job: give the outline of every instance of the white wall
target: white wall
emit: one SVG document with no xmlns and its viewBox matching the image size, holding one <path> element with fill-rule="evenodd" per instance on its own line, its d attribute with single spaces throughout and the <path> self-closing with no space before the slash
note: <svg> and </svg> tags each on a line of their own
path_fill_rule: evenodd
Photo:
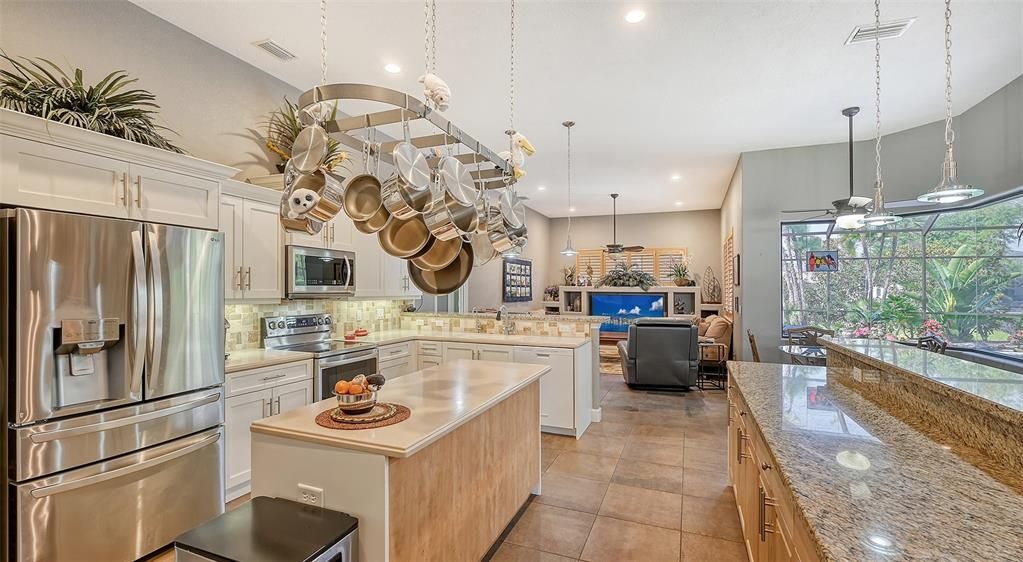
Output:
<svg viewBox="0 0 1023 562">
<path fill-rule="evenodd" d="M 742 323 L 756 334 L 761 355 L 765 361 L 780 361 L 779 349 L 781 321 L 780 224 L 782 220 L 796 220 L 807 215 L 781 214 L 782 209 L 828 208 L 831 201 L 848 196 L 848 144 L 835 144 L 742 153 L 740 162 L 742 183 L 741 211 L 742 221 Z M 998 193 L 1023 184 L 1023 76 L 954 119 L 960 177 L 984 187 L 987 193 Z M 939 182 L 944 148 L 943 121 L 884 136 L 882 140 L 883 175 L 888 200 L 912 199 Z M 855 143 L 855 194 L 871 196 L 874 177 L 874 140 Z M 859 127 L 871 126 L 860 120 Z"/>
<path fill-rule="evenodd" d="M 515 311 L 526 311 L 541 308 L 544 288 L 548 284 L 548 257 L 552 243 L 550 236 L 550 219 L 532 209 L 526 208 L 526 224 L 528 232 L 528 242 L 521 257 L 532 260 L 533 282 L 533 301 L 507 304 L 508 309 Z M 502 306 L 502 260 L 499 255 L 489 263 L 481 267 L 474 268 L 468 281 L 468 307 L 495 308 Z"/>
<path fill-rule="evenodd" d="M 105 1 L 3 0 L 0 4 L 0 46 L 9 56 L 44 57 L 63 67 L 83 68 L 87 82 L 95 83 L 114 70 L 124 70 L 140 80 L 131 86 L 152 91 L 161 107 L 158 122 L 176 132 L 166 134 L 171 141 L 197 157 L 241 168 L 242 178 L 273 173 L 273 167 L 261 144 L 249 128 L 259 129 L 268 112 L 281 103 L 286 94 L 294 101 L 299 93 L 296 89 L 214 47 L 126 1 Z"/>
<path fill-rule="evenodd" d="M 648 247 L 687 247 L 691 257 L 690 278 L 701 279 L 706 268 L 710 266 L 719 280 L 722 275 L 721 264 L 720 213 L 716 210 L 701 210 L 640 214 L 618 215 L 618 242 L 625 245 L 642 245 Z M 598 249 L 612 241 L 612 217 L 602 216 L 573 217 L 572 222 L 572 239 L 576 249 Z M 551 219 L 551 243 L 550 266 L 551 282 L 561 284 L 562 268 L 575 264 L 575 259 L 562 256 L 559 252 L 564 247 L 568 224 L 568 218 Z"/>
</svg>

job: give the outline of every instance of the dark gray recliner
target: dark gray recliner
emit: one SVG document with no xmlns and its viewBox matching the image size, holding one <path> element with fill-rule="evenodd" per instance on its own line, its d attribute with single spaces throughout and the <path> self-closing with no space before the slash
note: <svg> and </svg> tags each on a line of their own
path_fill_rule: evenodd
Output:
<svg viewBox="0 0 1023 562">
<path fill-rule="evenodd" d="M 699 360 L 698 328 L 688 320 L 662 318 L 638 319 L 630 328 L 628 339 L 617 343 L 625 381 L 631 387 L 672 388 L 684 389 L 696 385 Z"/>
</svg>

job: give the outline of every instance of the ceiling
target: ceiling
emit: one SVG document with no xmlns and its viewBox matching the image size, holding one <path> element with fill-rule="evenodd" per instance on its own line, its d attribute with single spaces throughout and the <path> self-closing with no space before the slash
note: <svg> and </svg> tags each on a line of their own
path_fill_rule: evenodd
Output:
<svg viewBox="0 0 1023 562">
<path fill-rule="evenodd" d="M 608 193 L 620 191 L 619 213 L 632 213 L 719 208 L 741 151 L 844 141 L 847 133 L 840 109 L 853 104 L 863 107 L 856 134 L 858 140 L 873 137 L 873 44 L 843 45 L 855 25 L 873 23 L 872 1 L 622 2 L 530 2 L 518 0 L 515 125 L 538 149 L 525 165 L 528 175 L 519 184 L 529 206 L 550 217 L 567 216 L 565 119 L 577 121 L 572 140 L 573 202 L 577 215 L 610 214 Z M 146 10 L 302 90 L 319 82 L 319 3 L 314 0 L 269 1 L 259 0 L 188 1 L 132 0 Z M 497 151 L 505 148 L 508 123 L 508 2 L 438 1 L 438 71 L 454 92 L 447 118 Z M 417 80 L 423 66 L 423 2 L 388 1 L 358 2 L 328 0 L 329 81 L 378 84 L 422 95 Z M 918 18 L 902 38 L 882 42 L 883 132 L 887 134 L 943 118 L 943 5 L 939 2 L 885 2 L 881 19 Z M 1023 0 L 965 1 L 953 5 L 954 100 L 957 113 L 973 105 L 1023 73 Z M 299 57 L 282 63 L 251 44 L 269 37 Z M 646 19 L 636 25 L 624 22 L 623 15 L 636 6 L 646 10 Z M 382 68 L 389 62 L 401 65 L 403 72 L 391 75 Z"/>
</svg>

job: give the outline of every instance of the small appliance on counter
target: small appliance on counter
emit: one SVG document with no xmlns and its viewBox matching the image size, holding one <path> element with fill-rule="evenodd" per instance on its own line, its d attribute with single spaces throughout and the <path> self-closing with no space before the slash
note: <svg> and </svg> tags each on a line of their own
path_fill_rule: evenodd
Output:
<svg viewBox="0 0 1023 562">
<path fill-rule="evenodd" d="M 377 372 L 378 352 L 374 343 L 358 341 L 338 341 L 332 339 L 333 318 L 328 314 L 312 314 L 308 315 L 264 317 L 261 322 L 262 343 L 265 348 L 306 352 L 314 355 L 315 390 L 315 401 L 331 397 L 336 383 L 341 380 L 351 380 L 359 374 L 369 375 Z"/>
<path fill-rule="evenodd" d="M 357 562 L 357 548 L 358 520 L 348 514 L 279 498 L 261 497 L 253 499 L 234 510 L 216 517 L 181 535 L 174 542 L 176 560 L 180 562 L 200 561 L 237 562 Z"/>
</svg>

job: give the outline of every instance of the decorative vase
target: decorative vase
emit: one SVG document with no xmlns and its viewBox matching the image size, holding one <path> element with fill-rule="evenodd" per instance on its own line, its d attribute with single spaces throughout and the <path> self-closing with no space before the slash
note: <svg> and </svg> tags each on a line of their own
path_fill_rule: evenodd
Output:
<svg viewBox="0 0 1023 562">
<path fill-rule="evenodd" d="M 685 277 L 677 277 L 673 280 L 675 284 L 675 285 L 679 287 L 684 287 L 689 285 L 689 279 Z"/>
</svg>

